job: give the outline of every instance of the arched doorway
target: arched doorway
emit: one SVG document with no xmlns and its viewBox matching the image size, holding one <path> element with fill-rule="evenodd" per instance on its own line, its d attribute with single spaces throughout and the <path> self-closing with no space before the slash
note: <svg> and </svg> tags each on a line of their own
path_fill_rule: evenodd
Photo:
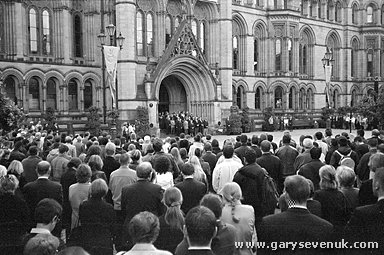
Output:
<svg viewBox="0 0 384 255">
<path fill-rule="evenodd" d="M 187 96 L 185 88 L 183 84 L 176 76 L 170 75 L 165 78 L 161 83 L 159 93 L 159 98 L 158 111 L 159 113 L 166 112 L 170 113 L 182 111 L 188 111 L 187 102 Z"/>
</svg>

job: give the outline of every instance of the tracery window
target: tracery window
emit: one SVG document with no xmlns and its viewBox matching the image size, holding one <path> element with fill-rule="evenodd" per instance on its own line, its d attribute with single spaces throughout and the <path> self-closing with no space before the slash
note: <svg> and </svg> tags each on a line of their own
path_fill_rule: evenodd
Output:
<svg viewBox="0 0 384 255">
<path fill-rule="evenodd" d="M 57 109 L 56 97 L 56 84 L 52 77 L 47 82 L 47 92 L 46 90 L 47 96 L 47 102 L 46 104 L 47 108 L 50 107 L 53 109 Z"/>
<path fill-rule="evenodd" d="M 83 46 L 82 41 L 83 33 L 82 24 L 82 20 L 80 14 L 75 14 L 74 17 L 74 40 L 74 53 L 75 57 L 79 57 L 79 58 L 83 57 Z"/>
<path fill-rule="evenodd" d="M 136 30 L 136 39 L 137 55 L 140 56 L 154 56 L 154 21 L 153 14 L 154 13 L 150 12 L 145 13 L 140 10 L 136 13 Z"/>
<path fill-rule="evenodd" d="M 75 79 L 71 79 L 68 84 L 68 102 L 69 110 L 75 111 L 73 110 L 78 110 L 78 85 L 76 80 Z"/>
<path fill-rule="evenodd" d="M 275 70 L 277 71 L 281 71 L 282 67 L 282 62 L 281 53 L 282 55 L 281 39 L 276 39 L 275 46 Z"/>
<path fill-rule="evenodd" d="M 93 105 L 93 90 L 91 81 L 87 80 L 84 84 L 84 91 L 83 89 L 84 97 L 84 109 L 87 109 Z"/>
<path fill-rule="evenodd" d="M 38 25 L 36 9 L 32 8 L 31 8 L 29 12 L 29 38 L 30 48 L 30 52 L 34 54 L 38 53 Z"/>
</svg>

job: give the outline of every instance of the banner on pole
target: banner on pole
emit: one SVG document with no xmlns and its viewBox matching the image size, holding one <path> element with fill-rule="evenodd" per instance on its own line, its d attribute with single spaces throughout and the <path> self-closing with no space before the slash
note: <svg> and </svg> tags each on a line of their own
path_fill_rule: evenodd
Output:
<svg viewBox="0 0 384 255">
<path fill-rule="evenodd" d="M 107 83 L 109 86 L 110 91 L 112 98 L 112 103 L 114 109 L 116 106 L 116 76 L 117 66 L 118 56 L 120 49 L 119 47 L 109 46 L 103 46 L 104 55 L 106 68 L 107 76 Z"/>
</svg>

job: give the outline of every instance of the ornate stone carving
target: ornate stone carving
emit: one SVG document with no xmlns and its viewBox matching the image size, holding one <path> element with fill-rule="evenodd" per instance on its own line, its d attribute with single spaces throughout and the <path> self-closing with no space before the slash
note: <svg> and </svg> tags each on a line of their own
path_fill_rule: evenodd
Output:
<svg viewBox="0 0 384 255">
<path fill-rule="evenodd" d="M 376 38 L 367 38 L 366 41 L 368 50 L 370 47 L 371 49 L 375 49 L 376 47 Z"/>
<path fill-rule="evenodd" d="M 275 37 L 282 37 L 283 35 L 283 26 L 275 26 Z"/>
<path fill-rule="evenodd" d="M 151 0 L 138 0 L 137 2 L 140 9 L 142 9 L 144 11 L 148 11 L 153 10 L 153 4 Z"/>
<path fill-rule="evenodd" d="M 180 2 L 174 0 L 170 0 L 168 3 L 167 8 L 167 12 L 173 16 L 181 15 L 182 14 L 182 10 Z"/>
<path fill-rule="evenodd" d="M 207 18 L 207 15 L 205 11 L 204 6 L 201 4 L 197 3 L 195 6 L 194 10 L 194 14 L 197 19 L 202 20 Z"/>
</svg>

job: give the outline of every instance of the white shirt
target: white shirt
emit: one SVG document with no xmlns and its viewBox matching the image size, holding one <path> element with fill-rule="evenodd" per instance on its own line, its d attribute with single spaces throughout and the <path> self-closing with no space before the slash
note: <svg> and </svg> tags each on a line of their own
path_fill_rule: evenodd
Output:
<svg viewBox="0 0 384 255">
<path fill-rule="evenodd" d="M 243 165 L 232 158 L 228 159 L 227 158 L 217 165 L 216 166 L 213 172 L 212 178 L 212 182 L 213 188 L 216 192 L 216 193 L 221 194 L 222 189 L 226 183 L 234 181 L 233 180 L 233 178 L 236 173 Z"/>
</svg>

